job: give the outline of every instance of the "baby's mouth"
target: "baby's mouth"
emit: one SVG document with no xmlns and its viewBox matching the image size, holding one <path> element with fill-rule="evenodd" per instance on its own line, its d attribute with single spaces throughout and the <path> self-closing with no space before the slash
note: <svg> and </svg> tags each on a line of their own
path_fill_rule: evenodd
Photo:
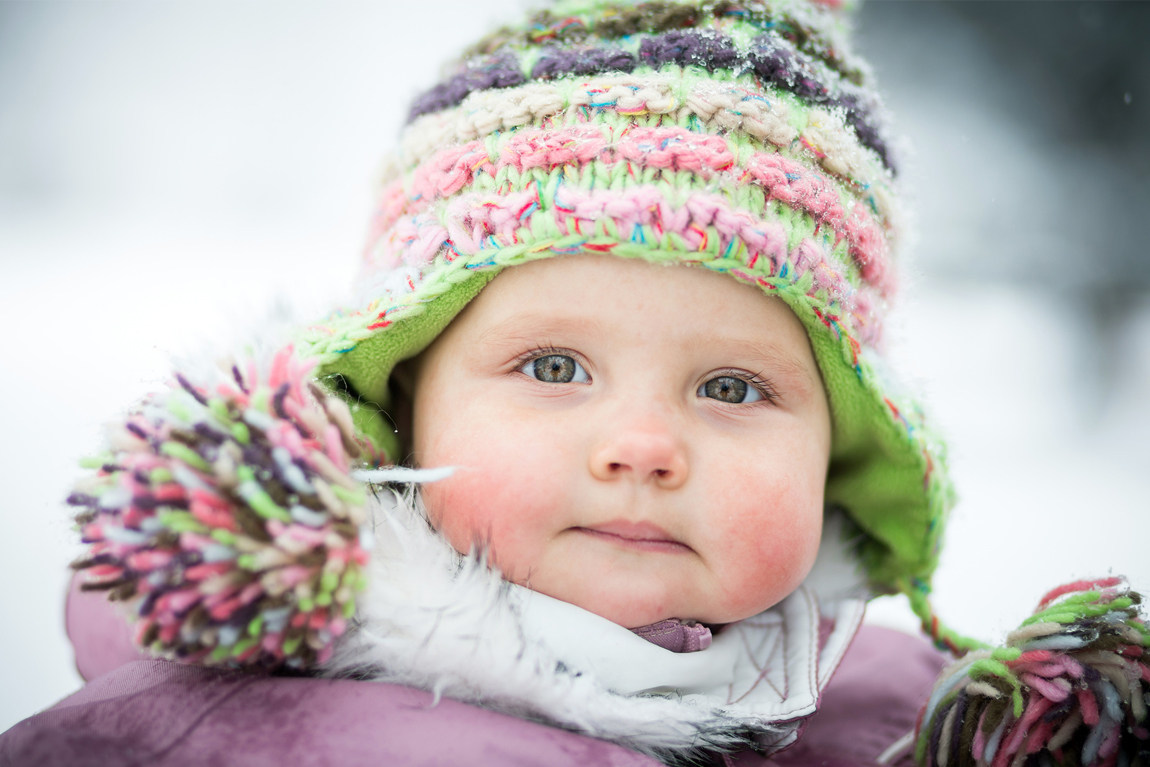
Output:
<svg viewBox="0 0 1150 767">
<path fill-rule="evenodd" d="M 693 551 L 690 547 L 676 540 L 659 526 L 649 522 L 633 522 L 625 520 L 616 520 L 610 522 L 584 527 L 576 527 L 571 529 L 617 546 L 634 550 L 676 554 L 689 553 Z"/>
</svg>

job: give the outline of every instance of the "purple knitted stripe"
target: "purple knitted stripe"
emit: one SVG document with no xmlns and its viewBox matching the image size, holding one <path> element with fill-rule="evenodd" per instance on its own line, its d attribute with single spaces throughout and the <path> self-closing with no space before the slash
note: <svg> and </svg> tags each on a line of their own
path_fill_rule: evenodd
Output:
<svg viewBox="0 0 1150 767">
<path fill-rule="evenodd" d="M 819 59 L 851 81 L 861 82 L 862 73 L 845 63 L 830 43 L 808 27 L 805 21 L 776 9 L 765 18 L 759 3 L 750 4 L 724 0 L 697 5 L 661 0 L 648 0 L 640 3 L 628 2 L 600 7 L 594 20 L 555 14 L 545 10 L 535 14 L 529 27 L 518 31 L 505 28 L 485 38 L 471 49 L 473 54 L 490 53 L 508 46 L 515 48 L 558 42 L 562 44 L 581 44 L 593 37 L 603 41 L 631 38 L 637 35 L 658 34 L 672 30 L 701 28 L 712 18 L 739 18 L 761 27 L 775 29 L 806 54 Z"/>
<path fill-rule="evenodd" d="M 418 98 L 412 106 L 409 115 L 409 122 L 422 115 L 435 112 L 458 105 L 472 92 L 494 88 L 512 87 L 523 84 L 526 80 L 514 56 L 501 56 L 486 60 L 478 65 L 472 65 L 465 71 L 436 86 Z"/>
<path fill-rule="evenodd" d="M 769 35 L 763 35 L 755 39 L 754 49 L 749 56 L 749 66 L 763 81 L 772 83 L 789 91 L 802 98 L 827 104 L 829 89 L 809 74 L 804 72 L 794 53 L 790 50 L 777 44 L 774 38 Z"/>
<path fill-rule="evenodd" d="M 761 80 L 775 85 L 815 104 L 842 108 L 845 112 L 846 120 L 855 130 L 860 142 L 875 151 L 886 167 L 893 172 L 897 171 L 887 146 L 880 133 L 871 110 L 865 105 L 862 95 L 852 86 L 846 86 L 838 96 L 832 96 L 828 87 L 804 71 L 793 52 L 777 44 L 771 35 L 761 35 L 754 42 L 755 47 L 748 57 L 750 67 Z"/>
<path fill-rule="evenodd" d="M 876 120 L 858 87 L 845 83 L 836 94 L 805 67 L 793 50 L 779 44 L 778 39 L 768 34 L 757 37 L 749 54 L 741 54 L 729 37 L 712 31 L 691 29 L 671 31 L 646 37 L 640 43 L 639 58 L 617 47 L 548 48 L 531 71 L 531 80 L 544 80 L 567 76 L 588 76 L 612 72 L 631 72 L 641 62 L 657 70 L 665 66 L 698 66 L 709 70 L 751 70 L 765 83 L 769 83 L 816 105 L 841 108 L 861 143 L 873 150 L 892 173 L 897 172 L 888 148 L 879 131 Z M 409 119 L 458 105 L 472 92 L 489 88 L 514 86 L 527 81 L 513 56 L 503 55 L 459 74 L 420 97 L 412 107 Z"/>
<path fill-rule="evenodd" d="M 569 75 L 586 76 L 604 72 L 616 71 L 630 73 L 637 64 L 636 56 L 618 48 L 606 47 L 604 48 L 590 48 L 579 50 L 556 48 L 546 50 L 534 67 L 531 74 L 532 79 L 550 79 Z"/>
<path fill-rule="evenodd" d="M 710 71 L 736 68 L 744 62 L 733 43 L 728 37 L 716 33 L 696 30 L 673 31 L 643 39 L 640 46 L 640 59 L 657 70 L 670 63 L 683 67 L 694 65 L 703 67 Z"/>
<path fill-rule="evenodd" d="M 847 122 L 853 127 L 861 143 L 876 152 L 886 167 L 897 174 L 897 168 L 890 154 L 889 149 L 882 137 L 874 116 L 871 110 L 862 105 L 860 96 L 853 93 L 846 93 L 833 100 L 833 104 L 844 109 Z"/>
</svg>

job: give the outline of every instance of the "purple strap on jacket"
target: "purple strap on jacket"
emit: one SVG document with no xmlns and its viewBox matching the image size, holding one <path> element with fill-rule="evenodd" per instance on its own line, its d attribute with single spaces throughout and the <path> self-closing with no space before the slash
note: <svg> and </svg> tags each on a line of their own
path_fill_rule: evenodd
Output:
<svg viewBox="0 0 1150 767">
<path fill-rule="evenodd" d="M 676 619 L 669 619 L 645 626 L 631 629 L 633 633 L 658 646 L 676 653 L 694 652 L 705 649 L 711 645 L 712 635 L 708 627 L 693 621 L 683 621 Z"/>
</svg>

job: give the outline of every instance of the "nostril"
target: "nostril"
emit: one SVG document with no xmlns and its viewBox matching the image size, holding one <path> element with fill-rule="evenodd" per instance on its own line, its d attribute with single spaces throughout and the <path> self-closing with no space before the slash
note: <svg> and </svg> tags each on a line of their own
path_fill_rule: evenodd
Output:
<svg viewBox="0 0 1150 767">
<path fill-rule="evenodd" d="M 608 482 L 626 480 L 644 484 L 648 483 L 663 489 L 673 489 L 683 484 L 688 474 L 688 467 L 684 446 L 679 443 L 673 434 L 661 434 L 628 433 L 617 435 L 594 448 L 589 456 L 588 467 L 591 473 L 596 479 Z"/>
</svg>

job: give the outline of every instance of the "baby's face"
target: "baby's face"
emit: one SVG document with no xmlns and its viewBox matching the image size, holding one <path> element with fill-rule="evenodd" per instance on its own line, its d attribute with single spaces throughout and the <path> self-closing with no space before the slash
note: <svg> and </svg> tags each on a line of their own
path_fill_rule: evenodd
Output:
<svg viewBox="0 0 1150 767">
<path fill-rule="evenodd" d="M 797 587 L 813 565 L 821 534 L 824 486 L 831 440 L 830 416 L 820 376 L 803 326 L 781 301 L 726 276 L 684 266 L 663 266 L 606 256 L 585 255 L 547 259 L 503 271 L 479 294 L 423 355 L 415 372 L 413 457 L 420 466 L 460 466 L 450 478 L 424 487 L 424 499 L 432 522 L 459 552 L 482 546 L 508 579 L 632 628 L 674 617 L 721 624 L 751 616 L 778 602 Z"/>
</svg>

